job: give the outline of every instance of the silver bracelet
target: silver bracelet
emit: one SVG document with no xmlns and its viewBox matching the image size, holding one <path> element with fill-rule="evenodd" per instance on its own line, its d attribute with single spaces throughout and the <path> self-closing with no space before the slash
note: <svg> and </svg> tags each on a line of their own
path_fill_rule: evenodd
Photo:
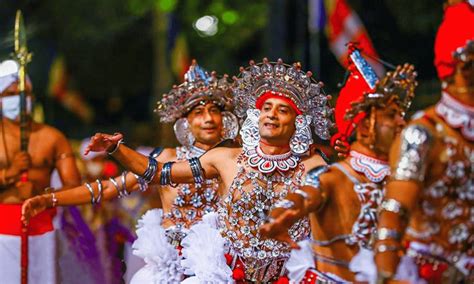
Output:
<svg viewBox="0 0 474 284">
<path fill-rule="evenodd" d="M 110 155 L 114 154 L 118 149 L 120 145 L 124 143 L 123 138 L 119 140 L 115 147 L 112 151 L 108 152 L 106 152 Z"/>
<path fill-rule="evenodd" d="M 86 188 L 88 189 L 91 195 L 91 204 L 95 204 L 95 196 L 94 191 L 90 183 L 85 183 Z"/>
<path fill-rule="evenodd" d="M 381 240 L 394 239 L 394 240 L 399 241 L 401 238 L 401 233 L 396 230 L 387 228 L 386 227 L 382 227 L 377 230 L 377 234 L 376 236 L 377 240 Z"/>
<path fill-rule="evenodd" d="M 379 211 L 383 211 L 382 210 L 390 212 L 397 214 L 399 214 L 403 217 L 407 217 L 407 211 L 400 202 L 394 199 L 387 199 L 383 201 L 380 206 Z"/>
<path fill-rule="evenodd" d="M 379 244 L 381 245 L 377 245 L 375 249 L 375 253 L 381 253 L 393 251 L 396 252 L 401 250 L 401 247 L 398 245 L 393 245 Z"/>
<path fill-rule="evenodd" d="M 110 178 L 109 179 L 109 180 L 114 186 L 118 194 L 119 199 L 121 196 L 121 194 L 118 183 L 116 183 L 118 182 L 114 180 L 116 179 Z"/>
<path fill-rule="evenodd" d="M 96 199 L 96 202 L 97 204 L 101 202 L 102 197 L 103 193 L 103 188 L 102 183 L 100 179 L 97 179 L 96 181 L 98 185 L 98 195 Z"/>
<path fill-rule="evenodd" d="M 126 171 L 122 172 L 122 182 L 121 197 L 125 197 L 129 195 L 130 194 L 127 190 L 126 185 L 126 176 L 128 173 L 129 172 Z"/>
<path fill-rule="evenodd" d="M 143 178 L 136 174 L 134 174 L 135 178 L 136 178 L 139 185 L 139 191 L 141 192 L 145 192 L 148 188 L 148 184 Z"/>
<path fill-rule="evenodd" d="M 196 186 L 199 185 L 199 187 L 203 184 L 204 180 L 203 173 L 203 169 L 201 164 L 199 158 L 192 158 L 188 160 L 192 173 L 194 180 L 194 182 Z"/>
<path fill-rule="evenodd" d="M 51 196 L 52 203 L 52 207 L 56 207 L 58 203 L 58 199 L 56 197 L 54 192 L 51 193 L 52 197 Z"/>
<path fill-rule="evenodd" d="M 285 199 L 278 201 L 274 206 L 274 208 L 281 208 L 288 209 L 293 208 L 294 204 L 295 205 L 293 201 Z"/>
<path fill-rule="evenodd" d="M 145 171 L 142 176 L 142 177 L 147 183 L 151 183 L 151 182 L 156 174 L 156 173 L 158 169 L 158 163 L 155 158 L 149 157 L 148 158 L 148 165 Z"/>
</svg>

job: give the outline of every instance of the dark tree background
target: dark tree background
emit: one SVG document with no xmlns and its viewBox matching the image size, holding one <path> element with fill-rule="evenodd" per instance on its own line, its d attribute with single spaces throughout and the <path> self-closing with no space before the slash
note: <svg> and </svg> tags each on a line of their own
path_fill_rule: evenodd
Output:
<svg viewBox="0 0 474 284">
<path fill-rule="evenodd" d="M 174 83 L 180 83 L 182 78 L 171 71 L 173 66 L 172 52 L 177 34 L 185 39 L 187 53 L 207 69 L 234 75 L 238 72 L 238 67 L 247 63 L 249 59 L 261 60 L 264 56 L 274 59 L 281 57 L 285 62 L 299 61 L 307 68 L 313 70 L 317 78 L 325 82 L 328 93 L 337 94 L 337 83 L 342 81 L 344 71 L 328 48 L 328 44 L 323 34 L 315 35 L 319 41 L 319 58 L 315 61 L 316 51 L 310 43 L 311 39 L 307 26 L 308 12 L 308 0 L 256 0 L 250 1 L 198 0 L 52 0 L 0 0 L 0 58 L 6 59 L 12 51 L 12 33 L 15 11 L 22 8 L 27 26 L 29 41 L 29 49 L 35 54 L 28 70 L 34 82 L 37 100 L 44 106 L 46 122 L 56 126 L 72 138 L 81 138 L 98 131 L 123 131 L 136 143 L 153 145 L 157 144 L 168 145 L 174 143 L 169 127 L 160 126 L 153 111 L 157 99 Z M 347 0 L 362 20 L 381 58 L 394 64 L 409 62 L 416 65 L 419 75 L 420 83 L 413 109 L 420 109 L 434 102 L 438 97 L 438 85 L 433 64 L 433 45 L 435 33 L 442 16 L 442 1 L 422 0 Z M 85 102 L 90 105 L 94 113 L 94 119 L 87 123 L 69 111 L 56 99 L 48 95 L 48 83 L 51 64 L 58 54 L 64 56 L 69 77 L 68 86 L 80 92 Z M 201 37 L 193 27 L 193 22 L 205 15 L 214 15 L 219 21 L 217 34 L 209 37 Z"/>
</svg>

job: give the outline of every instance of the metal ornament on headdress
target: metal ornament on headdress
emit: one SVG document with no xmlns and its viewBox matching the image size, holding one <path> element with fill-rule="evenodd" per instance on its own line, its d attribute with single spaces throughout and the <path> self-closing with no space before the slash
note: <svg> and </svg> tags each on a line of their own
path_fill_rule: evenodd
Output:
<svg viewBox="0 0 474 284">
<path fill-rule="evenodd" d="M 328 103 L 328 97 L 322 90 L 323 82 L 315 82 L 311 72 L 303 72 L 299 63 L 295 63 L 291 66 L 285 63 L 280 59 L 276 62 L 270 62 L 264 57 L 263 62 L 255 64 L 252 60 L 249 66 L 245 68 L 241 67 L 239 77 L 234 77 L 234 92 L 235 114 L 241 118 L 245 118 L 247 114 L 247 110 L 255 109 L 258 98 L 268 92 L 274 92 L 282 95 L 296 105 L 297 108 L 302 112 L 302 116 L 307 117 L 303 120 L 310 123 L 301 123 L 301 125 L 309 125 L 312 120 L 316 134 L 323 139 L 330 139 L 330 130 L 334 124 L 331 119 L 332 109 Z"/>
<path fill-rule="evenodd" d="M 369 113 L 372 115 L 370 120 L 372 129 L 375 124 L 374 115 L 371 111 L 374 107 L 380 108 L 384 106 L 393 99 L 396 99 L 403 112 L 407 110 L 414 95 L 414 90 L 417 84 L 416 79 L 416 73 L 413 66 L 406 64 L 402 66 L 397 66 L 395 70 L 387 73 L 385 77 L 379 81 L 375 72 L 364 58 L 354 44 L 349 44 L 349 51 L 350 63 L 348 69 L 350 73 L 341 91 L 336 103 L 336 121 L 338 129 L 338 133 L 331 139 L 333 144 L 338 139 L 347 140 L 353 132 L 358 123 Z"/>
<path fill-rule="evenodd" d="M 174 123 L 174 130 L 177 138 L 180 143 L 185 146 L 189 146 L 193 144 L 195 140 L 190 130 L 186 116 L 195 106 L 209 102 L 213 102 L 223 109 L 222 115 L 224 132 L 223 139 L 234 139 L 238 132 L 238 120 L 232 113 L 232 96 L 231 85 L 226 74 L 219 79 L 214 71 L 209 73 L 199 66 L 194 59 L 192 64 L 184 76 L 185 82 L 172 88 L 157 104 L 155 111 L 160 117 L 160 121 L 166 123 Z"/>
<path fill-rule="evenodd" d="M 231 84 L 228 80 L 228 76 L 224 75 L 222 78 L 218 78 L 215 72 L 209 73 L 202 68 L 194 61 L 184 76 L 184 82 L 178 86 L 174 86 L 167 94 L 164 94 L 162 99 L 158 102 L 155 110 L 160 117 L 160 121 L 166 123 L 171 123 L 184 116 L 194 107 L 198 104 L 202 102 L 212 101 L 227 110 L 231 110 L 232 104 Z"/>
</svg>

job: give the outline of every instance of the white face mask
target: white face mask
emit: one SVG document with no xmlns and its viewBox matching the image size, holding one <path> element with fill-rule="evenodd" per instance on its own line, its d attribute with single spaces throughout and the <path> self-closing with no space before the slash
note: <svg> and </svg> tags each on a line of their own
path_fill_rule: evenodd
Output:
<svg viewBox="0 0 474 284">
<path fill-rule="evenodd" d="M 20 95 L 12 95 L 14 96 L 9 96 L 1 98 L 2 108 L 2 115 L 7 118 L 11 120 L 14 120 L 19 117 L 20 111 Z M 31 97 L 26 97 L 26 106 L 27 114 L 30 114 L 32 109 L 32 104 Z"/>
</svg>

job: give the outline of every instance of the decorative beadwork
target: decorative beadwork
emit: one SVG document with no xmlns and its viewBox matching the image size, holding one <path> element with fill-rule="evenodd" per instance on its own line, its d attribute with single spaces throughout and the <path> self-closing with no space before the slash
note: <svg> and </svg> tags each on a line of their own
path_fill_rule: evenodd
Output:
<svg viewBox="0 0 474 284">
<path fill-rule="evenodd" d="M 284 172 L 276 171 L 271 174 L 265 174 L 251 167 L 249 162 L 250 158 L 243 152 L 238 159 L 238 172 L 227 196 L 222 200 L 223 204 L 219 209 L 219 221 L 223 237 L 227 240 L 231 254 L 239 256 L 245 266 L 247 280 L 258 281 L 269 281 L 281 273 L 282 265 L 272 265 L 282 261 L 289 257 L 290 248 L 287 244 L 269 239 L 263 240 L 258 231 L 260 226 L 264 224 L 271 209 L 290 192 L 294 192 L 301 184 L 305 166 L 297 161 L 297 166 Z M 309 224 L 306 218 L 297 222 L 289 231 L 290 236 L 296 241 L 301 240 L 309 235 Z M 268 267 L 269 272 L 263 273 L 257 268 Z"/>
<path fill-rule="evenodd" d="M 277 170 L 281 172 L 286 172 L 292 169 L 296 168 L 299 162 L 299 157 L 295 156 L 290 152 L 278 155 L 268 155 L 264 154 L 259 146 L 252 149 L 245 149 L 244 153 L 248 159 L 248 164 L 252 167 L 256 169 L 260 172 L 266 174 L 271 173 Z"/>
<path fill-rule="evenodd" d="M 192 184 L 180 184 L 174 189 L 169 190 L 177 190 L 177 196 L 176 196 L 171 209 L 164 217 L 165 220 L 170 220 L 179 227 L 188 228 L 196 222 L 201 219 L 202 216 L 208 213 L 217 211 L 218 202 L 219 202 L 218 190 L 219 184 L 216 179 L 205 179 L 201 187 L 196 186 Z M 177 160 L 186 160 L 195 157 L 199 157 L 206 152 L 205 151 L 195 146 L 189 147 L 182 146 L 184 147 L 177 147 L 176 150 Z"/>
<path fill-rule="evenodd" d="M 456 100 L 447 93 L 443 92 L 440 100 L 437 104 L 435 108 L 437 114 L 443 118 L 451 127 L 456 128 L 460 128 L 462 133 L 465 138 L 471 141 L 474 141 L 474 107 L 470 107 L 462 104 Z"/>
<path fill-rule="evenodd" d="M 419 207 L 415 209 L 422 211 L 413 215 L 416 219 L 417 228 L 408 228 L 407 234 L 411 239 L 433 244 L 437 244 L 437 247 L 430 247 L 426 254 L 437 256 L 442 256 L 451 262 L 450 257 L 464 254 L 470 257 L 474 257 L 474 238 L 470 237 L 474 234 L 474 213 L 472 209 L 474 205 L 474 151 L 465 140 L 449 135 L 443 123 L 435 124 L 434 141 L 440 142 L 441 148 L 438 161 L 444 170 L 442 174 L 426 172 L 425 181 L 429 181 L 429 185 L 425 187 L 421 193 Z"/>
<path fill-rule="evenodd" d="M 365 175 L 371 182 L 378 183 L 384 180 L 387 175 L 390 175 L 390 168 L 387 161 L 385 161 L 373 158 L 353 150 L 349 152 L 351 157 L 350 161 L 351 167 L 356 171 Z"/>
</svg>

